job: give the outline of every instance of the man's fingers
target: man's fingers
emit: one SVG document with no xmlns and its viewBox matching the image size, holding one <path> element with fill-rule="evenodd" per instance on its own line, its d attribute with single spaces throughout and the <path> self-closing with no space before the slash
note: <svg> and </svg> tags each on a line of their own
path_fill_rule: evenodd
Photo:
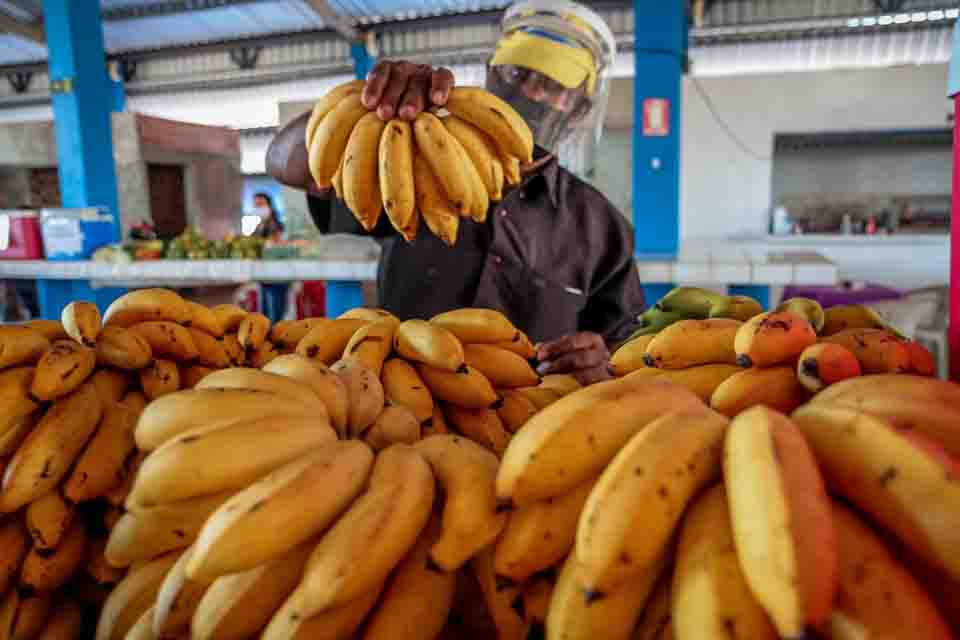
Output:
<svg viewBox="0 0 960 640">
<path fill-rule="evenodd" d="M 394 63 L 388 60 L 380 60 L 367 75 L 366 82 L 361 97 L 362 103 L 369 109 L 374 109 L 379 105 L 391 76 L 391 69 Z"/>
<path fill-rule="evenodd" d="M 411 121 L 415 119 L 417 115 L 425 109 L 426 93 L 428 89 L 429 77 L 429 68 L 423 69 L 411 76 L 406 91 L 403 93 L 398 110 L 398 116 L 406 120 Z"/>
<path fill-rule="evenodd" d="M 542 363 L 537 370 L 541 375 L 553 373 L 569 373 L 605 365 L 608 361 L 609 357 L 605 350 L 591 349 L 586 349 L 567 353 L 556 358 Z"/>
<path fill-rule="evenodd" d="M 445 105 L 449 97 L 450 92 L 454 86 L 455 80 L 452 71 L 446 68 L 434 69 L 430 77 L 430 99 L 433 104 L 439 106 Z"/>
<path fill-rule="evenodd" d="M 541 360 L 550 360 L 569 352 L 591 349 L 598 349 L 607 350 L 601 336 L 597 334 L 588 332 L 583 332 L 564 337 L 555 341 L 542 344 L 538 347 L 538 358 Z"/>
<path fill-rule="evenodd" d="M 412 64 L 407 62 L 394 63 L 391 69 L 389 81 L 385 88 L 377 110 L 379 116 L 384 120 L 388 120 L 394 117 L 398 110 L 401 98 L 407 89 L 411 77 L 417 68 Z"/>
<path fill-rule="evenodd" d="M 586 386 L 611 379 L 613 376 L 608 366 L 604 365 L 586 370 L 577 371 L 570 374 L 583 386 Z"/>
</svg>

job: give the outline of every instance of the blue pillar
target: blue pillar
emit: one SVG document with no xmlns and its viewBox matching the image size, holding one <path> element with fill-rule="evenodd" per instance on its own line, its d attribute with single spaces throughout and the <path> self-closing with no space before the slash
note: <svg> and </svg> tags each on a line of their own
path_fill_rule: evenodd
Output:
<svg viewBox="0 0 960 640">
<path fill-rule="evenodd" d="M 43 0 L 44 20 L 48 49 L 48 64 L 55 124 L 60 188 L 63 206 L 69 208 L 95 206 L 104 208 L 114 216 L 114 232 L 111 242 L 120 242 L 118 195 L 112 144 L 111 111 L 121 105 L 116 87 L 107 72 L 99 3 L 73 0 Z M 56 281 L 40 280 L 38 284 L 38 298 L 43 318 L 58 318 L 61 308 L 72 299 L 86 299 L 105 306 L 121 291 L 116 289 L 93 290 L 87 281 Z"/>
</svg>

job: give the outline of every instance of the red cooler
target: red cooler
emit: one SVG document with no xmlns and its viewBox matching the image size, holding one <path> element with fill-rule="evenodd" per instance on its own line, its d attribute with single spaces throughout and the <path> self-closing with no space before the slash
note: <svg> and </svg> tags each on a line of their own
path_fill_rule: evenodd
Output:
<svg viewBox="0 0 960 640">
<path fill-rule="evenodd" d="M 44 256 L 39 213 L 34 211 L 9 210 L 11 211 L 0 211 L 0 259 L 7 260 L 41 260 Z"/>
</svg>

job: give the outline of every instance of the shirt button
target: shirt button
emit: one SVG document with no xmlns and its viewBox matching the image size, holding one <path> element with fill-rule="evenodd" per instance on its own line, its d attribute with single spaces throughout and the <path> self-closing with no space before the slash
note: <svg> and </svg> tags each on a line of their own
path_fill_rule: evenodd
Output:
<svg viewBox="0 0 960 640">
<path fill-rule="evenodd" d="M 500 210 L 499 215 L 503 218 L 507 217 L 508 214 L 506 210 Z"/>
<path fill-rule="evenodd" d="M 502 257 L 495 255 L 493 258 L 494 263 L 498 265 L 501 265 L 503 261 Z"/>
</svg>

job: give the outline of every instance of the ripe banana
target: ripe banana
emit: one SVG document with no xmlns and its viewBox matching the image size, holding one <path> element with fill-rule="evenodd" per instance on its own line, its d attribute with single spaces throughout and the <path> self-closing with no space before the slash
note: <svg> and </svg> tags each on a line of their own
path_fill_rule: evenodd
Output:
<svg viewBox="0 0 960 640">
<path fill-rule="evenodd" d="M 949 627 L 924 589 L 875 534 L 848 509 L 835 503 L 833 510 L 840 552 L 840 583 L 836 608 L 831 617 L 830 637 L 839 640 L 852 640 L 857 637 L 880 638 L 901 638 L 907 629 L 910 637 L 934 640 L 949 640 L 954 637 Z M 844 631 L 846 621 L 863 630 L 863 636 L 851 635 Z"/>
<path fill-rule="evenodd" d="M 200 365 L 191 365 L 186 367 L 180 366 L 180 385 L 182 389 L 187 390 L 192 389 L 205 377 L 216 370 L 216 369 Z"/>
<path fill-rule="evenodd" d="M 92 383 L 86 383 L 72 393 L 54 402 L 11 459 L 5 470 L 0 497 L 0 511 L 7 513 L 12 512 L 53 490 L 65 476 L 98 425 L 104 409 Z"/>
<path fill-rule="evenodd" d="M 799 638 L 808 628 L 823 629 L 830 615 L 838 582 L 838 551 L 830 504 L 814 455 L 799 428 L 788 418 L 767 408 L 757 407 L 740 414 L 732 422 L 725 441 L 723 468 L 736 551 L 746 581 L 759 604 L 769 616 L 781 638 Z M 675 626 L 682 623 L 675 618 Z"/>
<path fill-rule="evenodd" d="M 107 503 L 118 509 L 122 509 L 131 490 L 135 476 L 148 452 L 138 451 L 126 459 L 122 472 L 122 478 L 120 483 L 105 494 L 104 497 Z M 119 519 L 119 515 L 110 519 L 115 521 Z M 112 531 L 113 525 L 106 527 Z"/>
<path fill-rule="evenodd" d="M 357 441 L 344 441 L 322 446 L 283 466 L 236 494 L 210 516 L 195 542 L 193 555 L 186 568 L 187 574 L 193 580 L 208 583 L 221 576 L 248 570 L 275 559 L 325 530 L 348 506 L 363 489 L 373 464 L 373 455 L 367 446 Z M 267 530 L 273 532 L 268 537 L 262 534 Z M 305 500 L 311 506 L 304 510 Z"/>
<path fill-rule="evenodd" d="M 108 326 L 103 328 L 99 335 L 96 347 L 96 354 L 98 364 L 126 370 L 141 370 L 151 362 L 153 355 L 151 345 L 144 337 L 132 330 L 115 326 Z"/>
<path fill-rule="evenodd" d="M 418 216 L 416 210 L 413 164 L 413 137 L 412 128 L 409 122 L 395 118 L 386 125 L 380 138 L 378 152 L 380 193 L 383 201 L 383 208 L 395 229 L 409 242 L 416 236 Z"/>
<path fill-rule="evenodd" d="M 498 584 L 494 569 L 493 550 L 489 547 L 480 551 L 470 562 L 470 568 L 478 583 L 487 610 L 496 630 L 496 639 L 501 640 L 524 640 L 528 637 L 529 625 L 523 616 L 522 603 L 522 594 L 518 586 L 503 586 Z"/>
<path fill-rule="evenodd" d="M 143 509 L 137 508 L 126 511 L 111 531 L 105 553 L 106 558 L 110 565 L 120 568 L 150 560 L 164 553 L 185 548 L 193 542 L 209 516 L 235 492 L 228 491 L 222 493 Z"/>
<path fill-rule="evenodd" d="M 302 595 L 298 610 L 305 618 L 345 604 L 377 588 L 412 547 L 426 524 L 432 509 L 435 491 L 430 467 L 415 448 L 398 443 L 379 453 L 374 464 L 367 489 L 323 536 L 311 556 L 298 592 Z"/>
<path fill-rule="evenodd" d="M 281 354 L 270 341 L 265 341 L 260 347 L 250 352 L 247 359 L 250 366 L 254 368 L 262 368 Z"/>
<path fill-rule="evenodd" d="M 394 336 L 398 329 L 399 321 L 392 317 L 388 317 L 376 322 L 365 325 L 356 331 L 344 349 L 342 358 L 355 358 L 379 378 L 383 363 L 392 350 Z"/>
<path fill-rule="evenodd" d="M 537 413 L 538 409 L 529 399 L 515 389 L 497 390 L 503 403 L 498 407 L 497 413 L 505 429 L 512 434 L 517 432 L 531 417 Z"/>
<path fill-rule="evenodd" d="M 602 473 L 584 506 L 578 524 L 576 538 L 576 558 L 580 566 L 579 579 L 588 599 L 603 597 L 637 576 L 667 548 L 686 506 L 700 491 L 720 475 L 723 440 L 729 421 L 719 414 L 702 408 L 683 412 L 672 412 L 651 423 L 629 441 Z M 641 527 L 645 535 L 635 535 Z"/>
<path fill-rule="evenodd" d="M 657 301 L 654 308 L 659 311 L 670 313 L 679 313 L 690 319 L 703 319 L 710 316 L 711 311 L 729 302 L 730 298 L 714 291 L 697 287 L 676 287 Z"/>
<path fill-rule="evenodd" d="M 225 333 L 237 331 L 241 322 L 248 312 L 236 305 L 232 304 L 222 304 L 211 307 L 210 310 L 218 320 Z"/>
<path fill-rule="evenodd" d="M 456 574 L 435 571 L 429 567 L 429 551 L 439 536 L 440 530 L 439 522 L 434 518 L 427 526 L 414 547 L 397 567 L 383 592 L 378 605 L 367 622 L 362 636 L 362 640 L 433 640 L 439 635 L 445 624 L 452 608 L 456 584 Z"/>
<path fill-rule="evenodd" d="M 83 301 L 75 301 L 68 304 L 61 313 L 61 323 L 65 332 L 75 341 L 88 347 L 95 346 L 101 327 L 101 315 L 96 305 L 92 303 Z"/>
<path fill-rule="evenodd" d="M 269 338 L 279 349 L 295 349 L 302 338 L 306 336 L 313 328 L 328 321 L 324 318 L 309 318 L 297 320 L 282 320 L 272 325 Z"/>
<path fill-rule="evenodd" d="M 798 379 L 794 368 L 790 366 L 778 366 L 769 368 L 752 368 L 746 369 L 729 377 L 716 388 L 710 399 L 711 408 L 731 418 L 754 406 L 765 406 L 784 413 L 789 413 L 803 402 L 805 392 Z"/>
<path fill-rule="evenodd" d="M 150 365 L 139 372 L 140 386 L 147 397 L 152 401 L 177 391 L 181 389 L 180 371 L 176 363 L 168 360 L 158 358 L 153 360 Z"/>
<path fill-rule="evenodd" d="M 596 483 L 597 477 L 593 477 L 566 494 L 523 506 L 511 513 L 504 530 L 495 546 L 494 561 L 497 576 L 518 583 L 522 583 L 536 573 L 559 565 L 573 548 L 578 520 L 589 495 Z"/>
<path fill-rule="evenodd" d="M 476 170 L 483 183 L 490 201 L 496 202 L 502 199 L 504 175 L 504 169 L 497 153 L 495 144 L 492 139 L 475 126 L 466 121 L 451 115 L 442 121 L 453 137 L 458 141 Z"/>
<path fill-rule="evenodd" d="M 97 536 L 88 541 L 88 548 L 84 568 L 85 573 L 99 585 L 113 585 L 120 581 L 125 574 L 124 569 L 111 566 L 105 556 L 107 538 Z"/>
<path fill-rule="evenodd" d="M 464 350 L 459 340 L 449 331 L 440 326 L 421 320 L 409 320 L 400 324 L 397 329 L 393 345 L 399 355 L 413 362 L 428 365 L 436 369 L 449 372 L 460 372 L 464 366 Z"/>
<path fill-rule="evenodd" d="M 505 451 L 511 435 L 506 431 L 495 409 L 468 409 L 448 404 L 443 408 L 446 418 L 456 431 L 493 452 L 498 458 Z"/>
<path fill-rule="evenodd" d="M 23 640 L 37 638 L 45 626 L 53 611 L 54 593 L 43 593 L 27 597 L 17 593 L 15 597 L 18 603 L 15 619 L 9 635 L 10 640 Z"/>
<path fill-rule="evenodd" d="M 396 405 L 403 406 L 412 411 L 420 425 L 433 418 L 434 410 L 434 401 L 426 385 L 413 366 L 401 358 L 391 358 L 385 362 L 381 374 L 381 378 L 386 400 Z"/>
<path fill-rule="evenodd" d="M 242 347 L 249 351 L 258 349 L 266 340 L 271 328 L 271 322 L 269 318 L 260 313 L 248 313 L 241 322 L 238 328 L 237 336 Z"/>
<path fill-rule="evenodd" d="M 55 549 L 42 551 L 34 547 L 26 556 L 21 567 L 17 589 L 23 595 L 30 595 L 60 589 L 69 581 L 85 559 L 87 540 L 87 532 L 82 518 L 75 518 L 60 543 Z"/>
<path fill-rule="evenodd" d="M 397 318 L 391 313 L 383 309 L 363 307 L 356 307 L 341 314 L 337 319 L 347 319 L 362 320 L 368 323 L 378 321 L 387 317 Z"/>
<path fill-rule="evenodd" d="M 468 439 L 453 435 L 433 435 L 419 442 L 414 446 L 428 461 L 445 495 L 442 516 L 442 534 L 430 553 L 431 561 L 442 570 L 454 571 L 461 567 L 474 555 L 495 540 L 506 524 L 506 513 L 498 513 L 494 491 L 494 483 L 498 459 L 489 451 Z"/>
<path fill-rule="evenodd" d="M 131 385 L 132 380 L 126 372 L 114 369 L 99 369 L 91 378 L 91 383 L 95 386 L 102 403 L 106 407 L 122 400 L 126 394 Z"/>
<path fill-rule="evenodd" d="M 671 590 L 672 574 L 668 573 L 662 577 L 647 600 L 633 634 L 630 640 L 673 640 L 672 621 L 672 601 Z"/>
<path fill-rule="evenodd" d="M 769 619 L 752 594 L 741 571 L 736 553 L 727 502 L 727 495 L 722 485 L 716 485 L 693 503 L 684 517 L 680 531 L 672 589 L 672 616 L 674 635 L 678 640 L 691 640 L 705 637 L 718 638 L 735 631 L 736 636 L 756 640 L 777 640 L 778 636 Z"/>
<path fill-rule="evenodd" d="M 917 433 L 899 431 L 877 417 L 844 407 L 814 404 L 798 409 L 792 417 L 803 431 L 832 490 L 845 497 L 897 536 L 903 543 L 934 566 L 942 567 L 956 579 L 960 578 L 960 558 L 955 552 L 960 541 L 960 475 L 954 462 L 937 444 Z"/>
<path fill-rule="evenodd" d="M 276 358 L 263 367 L 263 371 L 289 377 L 308 385 L 327 408 L 331 423 L 338 432 L 344 432 L 348 423 L 349 401 L 348 391 L 342 380 L 323 364 L 296 354 L 287 354 Z"/>
<path fill-rule="evenodd" d="M 564 494 L 602 470 L 631 437 L 665 412 L 704 406 L 692 392 L 671 383 L 632 375 L 623 378 L 596 384 L 562 398 L 535 415 L 513 437 L 503 457 L 497 476 L 497 498 L 517 506 Z"/>
<path fill-rule="evenodd" d="M 30 388 L 34 375 L 35 367 L 23 366 L 0 371 L 0 433 L 7 433 L 19 425 L 22 419 L 33 413 L 39 408 L 39 404 L 31 397 Z"/>
<path fill-rule="evenodd" d="M 189 547 L 179 557 L 177 561 L 166 575 L 158 591 L 150 621 L 153 638 L 161 639 L 168 638 L 177 638 L 189 633 L 191 622 L 193 615 L 209 584 L 191 579 L 187 574 L 186 569 L 196 547 Z"/>
<path fill-rule="evenodd" d="M 0 522 L 0 587 L 3 593 L 8 593 L 15 584 L 23 561 L 30 549 L 30 538 L 19 518 L 9 517 Z"/>
<path fill-rule="evenodd" d="M 314 327 L 300 341 L 297 346 L 296 353 L 300 355 L 327 365 L 331 365 L 342 357 L 343 352 L 354 334 L 360 329 L 370 323 L 369 321 L 355 318 L 343 318 L 334 320 L 324 319 L 322 323 Z"/>
<path fill-rule="evenodd" d="M 811 325 L 816 333 L 820 333 L 824 326 L 825 320 L 824 310 L 818 302 L 808 298 L 797 297 L 785 300 L 776 308 L 776 312 L 790 312 L 808 321 Z"/>
<path fill-rule="evenodd" d="M 476 369 L 486 377 L 496 388 L 511 388 L 535 386 L 541 382 L 540 377 L 527 360 L 512 352 L 494 346 L 481 344 L 469 344 L 463 347 L 464 359 L 467 365 Z"/>
<path fill-rule="evenodd" d="M 123 295 L 117 299 L 108 307 L 103 316 L 103 326 L 109 326 L 130 327 L 143 322 L 152 321 L 166 321 L 178 324 L 186 324 L 190 322 L 192 315 L 190 307 L 180 295 L 173 291 L 165 289 L 154 288 L 135 290 Z"/>
<path fill-rule="evenodd" d="M 372 425 L 383 409 L 385 401 L 383 386 L 376 375 L 355 358 L 349 358 L 338 361 L 331 367 L 331 371 L 337 375 L 343 382 L 346 388 L 349 401 L 348 419 L 346 432 L 339 433 L 341 436 L 358 437 Z"/>
<path fill-rule="evenodd" d="M 735 345 L 737 364 L 746 367 L 769 367 L 784 364 L 793 364 L 794 359 L 802 353 L 804 349 L 817 342 L 817 335 L 812 325 L 805 319 L 791 312 L 779 311 L 759 315 L 744 323 L 736 334 Z"/>
<path fill-rule="evenodd" d="M 110 594 L 103 606 L 98 622 L 95 636 L 96 640 L 122 640 L 147 610 L 151 608 L 165 576 L 177 561 L 180 552 L 172 552 L 157 558 L 129 572 Z"/>
<path fill-rule="evenodd" d="M 331 180 L 338 167 L 348 145 L 348 140 L 359 121 L 369 113 L 361 101 L 359 92 L 345 97 L 320 121 L 308 150 L 308 166 L 311 174 L 319 189 L 329 189 L 332 184 Z"/>
<path fill-rule="evenodd" d="M 840 345 L 829 343 L 819 343 L 810 346 L 801 353 L 797 366 L 797 378 L 804 388 L 813 393 L 820 392 L 828 386 L 846 379 L 862 375 L 862 369 L 859 362 L 852 352 Z"/>
<path fill-rule="evenodd" d="M 383 581 L 369 591 L 339 606 L 331 608 L 309 617 L 302 614 L 302 599 L 299 589 L 292 594 L 275 614 L 260 637 L 264 640 L 332 640 L 353 638 L 363 621 L 374 607 L 384 585 Z"/>
<path fill-rule="evenodd" d="M 325 405 L 309 386 L 297 380 L 281 375 L 266 372 L 251 368 L 236 367 L 215 372 L 206 377 L 197 385 L 196 389 L 211 389 L 215 388 L 234 389 L 251 389 L 274 393 L 287 398 L 289 402 L 293 402 L 310 407 L 315 411 L 325 412 Z"/>
<path fill-rule="evenodd" d="M 75 515 L 75 508 L 67 502 L 60 492 L 55 490 L 32 502 L 26 507 L 26 525 L 33 543 L 33 548 L 42 552 L 54 550 L 58 546 L 71 525 Z"/>
<path fill-rule="evenodd" d="M 413 444 L 421 438 L 421 427 L 413 413 L 404 406 L 386 406 L 373 424 L 363 435 L 364 441 L 375 451 L 379 451 L 397 443 Z"/>
<path fill-rule="evenodd" d="M 643 568 L 640 574 L 600 599 L 589 599 L 584 595 L 582 569 L 578 563 L 575 554 L 571 554 L 564 563 L 552 597 L 546 623 L 547 640 L 590 640 L 600 638 L 607 640 L 628 640 L 635 625 L 660 576 L 668 564 L 669 554 L 665 554 Z"/>
<path fill-rule="evenodd" d="M 68 597 L 62 597 L 55 602 L 52 613 L 40 633 L 36 636 L 37 640 L 75 640 L 81 636 L 83 620 L 83 610 L 76 601 Z"/>
<path fill-rule="evenodd" d="M 194 614 L 191 627 L 191 637 L 195 640 L 244 640 L 256 636 L 266 625 L 299 583 L 305 563 L 317 541 L 312 541 L 299 546 L 271 562 L 248 571 L 219 578 L 210 585 L 200 602 Z"/>
<path fill-rule="evenodd" d="M 476 167 L 463 147 L 457 139 L 451 135 L 450 142 L 458 156 L 470 186 L 470 206 L 467 212 L 474 222 L 480 224 L 485 223 L 490 205 L 489 196 L 485 185 Z"/>
<path fill-rule="evenodd" d="M 514 601 L 514 606 L 522 607 L 521 614 L 526 622 L 531 626 L 531 630 L 540 630 L 544 629 L 557 577 L 555 570 L 545 574 L 539 575 L 523 585 L 521 592 L 521 601 Z"/>
<path fill-rule="evenodd" d="M 856 304 L 834 306 L 824 310 L 824 325 L 820 332 L 822 336 L 831 336 L 846 330 L 857 329 L 891 329 L 888 325 L 874 309 L 863 305 Z"/>
<path fill-rule="evenodd" d="M 153 623 L 155 606 L 149 606 L 141 615 L 125 635 L 123 640 L 157 640 L 158 636 L 156 636 L 153 630 Z"/>
<path fill-rule="evenodd" d="M 498 157 L 503 166 L 504 178 L 506 184 L 512 186 L 516 186 L 521 183 L 522 177 L 519 158 L 513 156 L 499 148 L 498 145 L 497 150 Z"/>
<path fill-rule="evenodd" d="M 512 339 L 505 341 L 491 343 L 493 346 L 513 352 L 527 360 L 533 360 L 536 356 L 536 350 L 533 344 L 527 335 L 521 331 L 517 331 Z"/>
<path fill-rule="evenodd" d="M 650 335 L 640 336 L 628 341 L 619 347 L 611 356 L 610 363 L 613 374 L 617 377 L 622 377 L 634 371 L 648 367 L 645 360 L 646 350 L 649 344 L 656 336 L 656 334 L 648 334 Z"/>
<path fill-rule="evenodd" d="M 198 329 L 190 328 L 188 330 L 193 341 L 197 349 L 198 354 L 196 360 L 199 364 L 214 368 L 225 368 L 231 365 L 229 356 L 222 342 L 205 332 Z"/>
<path fill-rule="evenodd" d="M 511 106 L 497 96 L 479 87 L 456 87 L 451 92 L 445 106 L 453 115 L 473 124 L 495 141 L 509 154 L 517 157 L 522 162 L 532 162 L 533 142 L 533 135 L 528 125 Z"/>
<path fill-rule="evenodd" d="M 935 359 L 931 352 L 921 344 L 915 340 L 905 341 L 904 345 L 910 353 L 910 368 L 911 372 L 917 375 L 933 377 L 937 375 L 937 364 Z"/>
<path fill-rule="evenodd" d="M 729 296 L 710 307 L 709 317 L 713 318 L 715 317 L 730 318 L 745 322 L 758 315 L 764 312 L 764 308 L 758 301 L 751 297 L 739 295 Z"/>
<path fill-rule="evenodd" d="M 421 438 L 425 438 L 432 435 L 443 434 L 449 434 L 450 430 L 448 426 L 443 412 L 439 406 L 435 406 L 433 417 L 429 420 L 421 424 Z"/>
<path fill-rule="evenodd" d="M 901 340 L 888 331 L 880 329 L 851 329 L 838 332 L 822 339 L 823 342 L 840 345 L 851 351 L 860 363 L 864 373 L 869 374 L 898 373 L 908 373 L 911 369 L 911 358 L 909 350 Z"/>
<path fill-rule="evenodd" d="M 73 391 L 89 378 L 96 364 L 95 352 L 90 348 L 69 340 L 54 342 L 37 363 L 31 385 L 31 394 L 40 400 L 49 401 L 59 398 Z"/>
<path fill-rule="evenodd" d="M 422 112 L 417 116 L 413 126 L 415 142 L 433 175 L 441 185 L 444 194 L 452 209 L 461 216 L 469 215 L 473 197 L 472 186 L 468 173 L 455 144 L 455 140 L 439 118 L 428 112 Z"/>
<path fill-rule="evenodd" d="M 419 151 L 414 151 L 413 165 L 416 205 L 420 215 L 430 231 L 446 245 L 452 247 L 456 243 L 459 227 L 459 213 L 451 204 L 447 198 L 442 186 L 434 174 L 428 162 Z"/>
<path fill-rule="evenodd" d="M 421 364 L 417 369 L 434 398 L 462 407 L 480 409 L 494 407 L 498 400 L 496 393 L 489 381 L 478 370 L 465 366 L 455 373 Z"/>
<path fill-rule="evenodd" d="M 3 433 L 0 437 L 0 456 L 7 458 L 13 455 L 29 434 L 32 431 L 40 416 L 40 412 L 35 413 L 13 418 L 9 417 L 3 421 L 4 429 Z M 8 465 L 4 464 L 4 468 Z"/>
<path fill-rule="evenodd" d="M 133 325 L 130 329 L 142 337 L 149 343 L 154 356 L 168 358 L 182 362 L 190 362 L 198 356 L 198 350 L 187 328 L 168 321 L 149 321 Z"/>
<path fill-rule="evenodd" d="M 336 439 L 336 434 L 324 420 L 306 416 L 277 416 L 245 421 L 223 428 L 219 426 L 203 427 L 184 432 L 167 442 L 148 456 L 140 468 L 127 503 L 147 507 L 244 487 L 314 447 Z"/>
<path fill-rule="evenodd" d="M 504 314 L 496 310 L 481 308 L 463 308 L 437 314 L 429 322 L 439 325 L 452 333 L 464 344 L 478 343 L 489 344 L 516 340 L 519 333 L 517 329 Z"/>
<path fill-rule="evenodd" d="M 356 219 L 366 231 L 372 231 L 376 226 L 384 205 L 384 200 L 381 195 L 381 185 L 378 173 L 378 150 L 385 127 L 384 121 L 374 112 L 368 112 L 357 122 L 351 133 L 344 152 L 342 174 L 344 200 Z"/>
<path fill-rule="evenodd" d="M 65 339 L 69 338 L 62 324 L 56 320 L 33 319 L 22 323 L 19 326 L 30 329 L 44 336 L 48 341 L 52 342 L 56 340 Z"/>
<path fill-rule="evenodd" d="M 191 314 L 191 319 L 185 324 L 190 328 L 201 331 L 215 338 L 219 338 L 223 336 L 225 331 L 221 318 L 210 308 L 198 303 L 187 300 L 186 303 L 190 310 Z"/>
<path fill-rule="evenodd" d="M 734 339 L 742 325 L 739 321 L 723 318 L 714 318 L 703 320 L 683 320 L 670 325 L 655 336 L 647 346 L 644 360 L 647 366 L 665 369 L 679 369 L 708 364 L 735 364 Z"/>
<path fill-rule="evenodd" d="M 354 94 L 361 94 L 365 85 L 365 80 L 354 80 L 339 85 L 330 90 L 315 103 L 308 120 L 305 132 L 305 142 L 307 150 L 311 147 L 317 129 L 325 117 L 342 101 L 347 97 Z"/>
<path fill-rule="evenodd" d="M 740 373 L 744 370 L 735 365 L 723 364 L 710 364 L 676 370 L 663 370 L 659 373 L 650 375 L 658 375 L 660 379 L 672 382 L 688 389 L 694 393 L 705 403 L 709 403 L 716 389 L 725 381 L 735 375 Z"/>
</svg>

